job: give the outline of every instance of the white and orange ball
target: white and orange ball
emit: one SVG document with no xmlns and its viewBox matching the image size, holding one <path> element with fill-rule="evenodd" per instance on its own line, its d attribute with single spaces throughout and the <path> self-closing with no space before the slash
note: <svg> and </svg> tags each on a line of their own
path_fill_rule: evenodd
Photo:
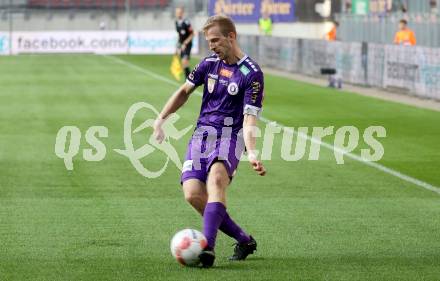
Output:
<svg viewBox="0 0 440 281">
<path fill-rule="evenodd" d="M 202 251 L 207 245 L 207 240 L 205 236 L 200 232 L 196 230 L 192 229 L 185 229 L 176 233 L 173 237 L 171 241 L 171 252 L 174 257 L 180 264 L 188 266 L 196 266 L 200 263 L 199 256 Z"/>
</svg>

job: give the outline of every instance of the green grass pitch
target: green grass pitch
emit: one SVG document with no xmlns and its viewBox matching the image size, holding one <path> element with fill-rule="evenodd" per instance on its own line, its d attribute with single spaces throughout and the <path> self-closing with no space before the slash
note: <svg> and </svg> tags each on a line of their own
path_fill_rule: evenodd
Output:
<svg viewBox="0 0 440 281">
<path fill-rule="evenodd" d="M 186 227 L 201 229 L 201 219 L 183 199 L 179 183 L 179 170 L 170 163 L 164 175 L 156 179 L 147 179 L 139 175 L 127 159 L 112 150 L 123 148 L 123 121 L 128 108 L 136 102 L 145 101 L 159 109 L 177 87 L 140 71 L 146 69 L 172 80 L 169 72 L 170 56 L 120 56 L 116 59 L 103 56 L 84 55 L 0 56 L 0 280 L 269 280 L 440 280 L 440 195 L 359 162 L 345 158 L 345 165 L 337 165 L 332 152 L 322 147 L 319 161 L 286 162 L 280 158 L 280 139 L 276 138 L 273 159 L 265 162 L 268 173 L 266 177 L 259 177 L 243 162 L 228 192 L 228 209 L 233 218 L 258 240 L 259 246 L 257 253 L 244 262 L 231 263 L 226 260 L 232 252 L 232 240 L 221 233 L 218 238 L 216 267 L 208 270 L 180 267 L 170 255 L 169 242 L 175 232 Z M 380 140 L 386 150 L 380 164 L 435 186 L 440 186 L 440 113 L 319 87 L 266 74 L 264 117 L 291 127 L 310 126 L 357 126 L 362 132 L 367 126 L 378 125 L 386 127 L 387 137 Z M 79 126 L 83 137 L 79 153 L 74 159 L 74 171 L 68 171 L 54 152 L 55 137 L 59 129 L 67 125 Z M 90 147 L 83 138 L 88 127 L 99 125 L 109 128 L 109 136 L 102 139 L 107 149 L 105 160 L 89 163 L 82 158 L 82 150 Z M 194 124 L 200 108 L 200 97 L 194 94 L 180 112 L 179 129 Z M 142 162 L 153 170 L 164 162 L 164 156 L 156 152 Z M 183 158 L 189 133 L 183 141 L 173 143 Z M 139 145 L 147 141 L 148 131 L 135 135 L 135 143 Z M 365 145 L 362 141 L 353 153 L 358 154 Z M 323 140 L 333 144 L 331 136 Z M 134 121 L 144 121 L 142 114 Z"/>
</svg>

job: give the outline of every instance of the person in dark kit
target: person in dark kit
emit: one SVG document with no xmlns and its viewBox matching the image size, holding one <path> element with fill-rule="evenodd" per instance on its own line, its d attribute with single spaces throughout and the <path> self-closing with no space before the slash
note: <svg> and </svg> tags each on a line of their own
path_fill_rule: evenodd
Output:
<svg viewBox="0 0 440 281">
<path fill-rule="evenodd" d="M 176 19 L 175 23 L 176 27 L 176 30 L 178 34 L 178 40 L 177 53 L 180 53 L 181 60 L 182 66 L 185 72 L 185 77 L 187 77 L 190 73 L 189 63 L 190 59 L 192 44 L 192 40 L 194 36 L 193 29 L 189 20 L 183 17 L 184 13 L 183 7 L 178 7 L 175 11 Z"/>
</svg>

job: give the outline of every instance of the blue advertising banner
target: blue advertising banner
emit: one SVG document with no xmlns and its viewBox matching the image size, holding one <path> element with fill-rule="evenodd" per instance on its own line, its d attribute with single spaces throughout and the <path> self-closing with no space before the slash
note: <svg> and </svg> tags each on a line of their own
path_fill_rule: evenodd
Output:
<svg viewBox="0 0 440 281">
<path fill-rule="evenodd" d="M 218 14 L 224 14 L 232 18 L 235 22 L 248 23 L 252 22 L 256 23 L 264 12 L 268 12 L 273 22 L 293 22 L 295 19 L 295 4 L 294 0 L 209 0 L 208 7 L 208 12 L 210 16 Z"/>
</svg>

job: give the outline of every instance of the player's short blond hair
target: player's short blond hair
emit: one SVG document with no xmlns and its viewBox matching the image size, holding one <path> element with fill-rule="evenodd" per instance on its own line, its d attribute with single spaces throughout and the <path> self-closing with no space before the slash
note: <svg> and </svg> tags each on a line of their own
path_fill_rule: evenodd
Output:
<svg viewBox="0 0 440 281">
<path fill-rule="evenodd" d="M 227 37 L 229 33 L 232 32 L 235 34 L 237 34 L 235 25 L 233 21 L 228 17 L 224 15 L 215 15 L 210 17 L 209 17 L 203 27 L 203 32 L 205 33 L 212 27 L 216 25 L 219 26 L 221 32 L 223 36 Z"/>
</svg>

